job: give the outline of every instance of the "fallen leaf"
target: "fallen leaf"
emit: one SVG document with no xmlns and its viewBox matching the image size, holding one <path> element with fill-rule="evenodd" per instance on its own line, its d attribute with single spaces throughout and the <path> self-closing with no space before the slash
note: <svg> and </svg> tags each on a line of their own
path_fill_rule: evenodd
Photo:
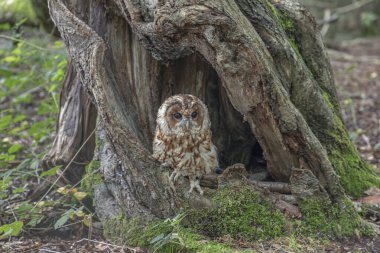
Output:
<svg viewBox="0 0 380 253">
<path fill-rule="evenodd" d="M 380 204 L 380 196 L 378 195 L 374 195 L 376 196 L 369 196 L 358 199 L 358 202 L 360 202 L 371 205 L 376 205 Z"/>
<path fill-rule="evenodd" d="M 380 190 L 377 188 L 372 186 L 372 187 L 369 188 L 369 189 L 364 192 L 366 195 L 371 196 L 380 196 Z"/>
</svg>

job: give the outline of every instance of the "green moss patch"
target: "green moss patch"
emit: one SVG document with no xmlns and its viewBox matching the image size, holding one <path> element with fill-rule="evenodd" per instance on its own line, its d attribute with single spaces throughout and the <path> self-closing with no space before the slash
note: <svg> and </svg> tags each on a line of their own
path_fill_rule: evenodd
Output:
<svg viewBox="0 0 380 253">
<path fill-rule="evenodd" d="M 380 177 L 374 172 L 373 168 L 360 157 L 354 145 L 351 141 L 342 121 L 336 114 L 334 117 L 333 128 L 326 135 L 322 141 L 328 152 L 329 159 L 338 175 L 340 176 L 340 181 L 346 192 L 348 194 L 354 197 L 358 197 L 362 195 L 363 192 L 372 186 L 380 187 Z"/>
<path fill-rule="evenodd" d="M 314 238 L 318 240 L 332 239 L 356 236 L 368 236 L 373 235 L 373 230 L 362 221 L 349 200 L 344 201 L 341 208 L 327 200 L 322 204 L 318 198 L 303 201 L 300 206 L 303 216 L 301 220 L 286 221 L 284 216 L 268 201 L 250 186 L 241 185 L 222 189 L 214 196 L 215 207 L 201 210 L 188 210 L 186 215 L 182 213 L 173 218 L 145 223 L 138 217 L 128 219 L 122 216 L 105 222 L 104 229 L 106 237 L 117 243 L 140 247 L 151 252 L 245 252 L 235 245 L 254 245 L 255 242 L 274 238 L 288 236 L 296 238 L 301 237 Z M 222 238 L 228 243 L 220 243 L 212 240 Z"/>
<path fill-rule="evenodd" d="M 121 217 L 107 221 L 104 230 L 107 238 L 119 243 L 124 243 L 130 246 L 137 246 L 153 252 L 198 252 L 202 253 L 215 252 L 228 253 L 237 252 L 236 250 L 226 245 L 208 240 L 203 236 L 196 233 L 192 230 L 181 225 L 184 214 L 180 214 L 174 218 L 161 221 L 155 221 L 148 224 L 142 223 L 142 219 L 137 218 L 129 219 Z"/>
<path fill-rule="evenodd" d="M 93 196 L 94 185 L 95 186 L 103 181 L 102 176 L 102 175 L 99 171 L 100 166 L 100 162 L 98 160 L 94 159 L 87 165 L 85 169 L 86 173 L 82 180 L 81 184 L 82 188 L 92 196 Z"/>
<path fill-rule="evenodd" d="M 358 214 L 356 212 L 350 201 L 345 201 L 345 208 L 339 208 L 337 205 L 329 203 L 321 203 L 319 199 L 311 199 L 301 202 L 300 206 L 303 216 L 302 221 L 295 221 L 295 234 L 311 236 L 318 238 L 334 238 L 351 237 L 355 235 L 363 235 L 365 236 L 372 235 L 372 229 L 365 225 Z"/>
<path fill-rule="evenodd" d="M 290 43 L 294 50 L 296 52 L 300 59 L 303 59 L 300 53 L 300 49 L 299 44 L 297 41 L 296 28 L 294 22 L 294 20 L 287 15 L 289 14 L 285 12 L 277 9 L 274 5 L 267 0 L 264 0 L 265 5 L 269 7 L 268 8 L 273 14 L 279 25 L 282 27 L 286 34 L 288 38 L 289 43 Z"/>
<path fill-rule="evenodd" d="M 286 222 L 284 216 L 257 192 L 250 187 L 241 185 L 242 186 L 221 189 L 214 198 L 216 207 L 211 209 L 199 211 L 191 215 L 194 220 L 194 228 L 213 238 L 217 237 L 230 236 L 234 239 L 241 240 L 250 241 L 250 242 L 262 239 L 268 239 L 284 235 Z"/>
</svg>

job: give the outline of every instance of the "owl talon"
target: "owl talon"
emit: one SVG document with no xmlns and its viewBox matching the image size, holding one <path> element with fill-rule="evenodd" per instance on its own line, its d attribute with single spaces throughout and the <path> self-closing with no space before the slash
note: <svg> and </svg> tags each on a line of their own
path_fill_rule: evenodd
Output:
<svg viewBox="0 0 380 253">
<path fill-rule="evenodd" d="M 215 172 L 218 174 L 222 174 L 224 170 L 222 168 L 218 167 L 216 169 L 215 167 Z"/>
<path fill-rule="evenodd" d="M 174 184 L 178 177 L 178 171 L 174 170 L 170 176 L 169 179 L 169 183 L 170 181 L 173 185 Z"/>
<path fill-rule="evenodd" d="M 170 181 L 169 182 L 170 187 L 174 193 L 176 193 L 176 189 L 174 184 Z"/>
<path fill-rule="evenodd" d="M 171 165 L 168 163 L 165 162 L 161 164 L 160 167 L 163 171 L 164 170 L 171 168 Z"/>
<path fill-rule="evenodd" d="M 204 192 L 201 188 L 199 184 L 199 180 L 190 180 L 190 190 L 188 192 L 189 196 L 191 192 L 195 189 L 198 191 L 200 195 L 203 195 Z"/>
</svg>

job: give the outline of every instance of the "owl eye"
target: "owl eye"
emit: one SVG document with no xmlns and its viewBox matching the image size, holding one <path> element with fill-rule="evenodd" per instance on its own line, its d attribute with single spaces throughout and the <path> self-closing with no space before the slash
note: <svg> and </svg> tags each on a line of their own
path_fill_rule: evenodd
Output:
<svg viewBox="0 0 380 253">
<path fill-rule="evenodd" d="M 198 114 L 195 110 L 194 112 L 192 112 L 191 116 L 194 120 L 197 116 Z"/>
<path fill-rule="evenodd" d="M 178 112 L 177 112 L 172 116 L 176 119 L 181 119 L 182 118 L 182 114 Z"/>
</svg>

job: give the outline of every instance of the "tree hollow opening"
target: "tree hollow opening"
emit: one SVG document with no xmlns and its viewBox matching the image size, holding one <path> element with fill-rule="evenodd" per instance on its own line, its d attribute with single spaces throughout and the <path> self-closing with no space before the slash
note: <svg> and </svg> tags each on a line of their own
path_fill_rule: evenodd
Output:
<svg viewBox="0 0 380 253">
<path fill-rule="evenodd" d="M 268 179 L 268 174 L 266 171 L 266 162 L 264 157 L 262 148 L 254 136 L 248 123 L 244 121 L 243 115 L 234 108 L 230 101 L 219 77 L 217 73 L 209 63 L 200 54 L 194 53 L 177 60 L 171 61 L 166 65 L 163 65 L 161 72 L 161 81 L 158 85 L 159 97 L 160 102 L 157 106 L 157 110 L 161 103 L 170 96 L 177 94 L 191 94 L 197 96 L 207 105 L 211 121 L 211 128 L 213 136 L 213 142 L 217 148 L 220 169 L 224 169 L 234 164 L 239 163 L 244 164 L 251 178 L 255 180 L 261 180 Z"/>
</svg>

